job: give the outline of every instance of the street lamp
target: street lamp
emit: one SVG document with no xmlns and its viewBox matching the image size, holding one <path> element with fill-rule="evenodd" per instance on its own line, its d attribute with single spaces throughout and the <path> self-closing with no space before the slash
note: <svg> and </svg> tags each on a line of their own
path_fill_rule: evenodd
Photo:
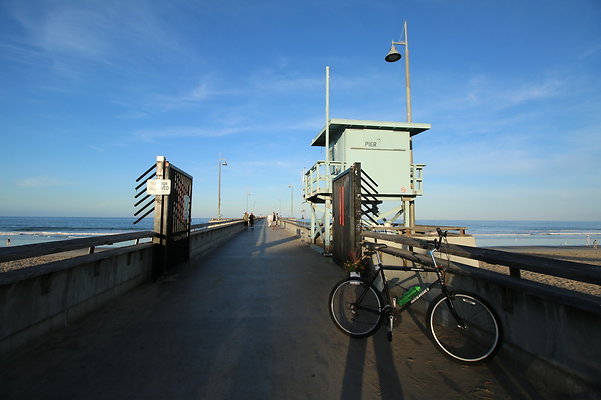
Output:
<svg viewBox="0 0 601 400">
<path fill-rule="evenodd" d="M 392 63 L 398 61 L 402 58 L 401 54 L 397 50 L 395 45 L 404 45 L 405 65 L 405 75 L 406 97 L 407 118 L 407 122 L 412 122 L 411 105 L 410 80 L 409 59 L 408 38 L 407 27 L 407 23 L 405 20 L 404 25 L 404 41 L 400 41 L 398 42 L 392 41 L 392 44 L 388 54 L 386 55 L 385 60 Z"/>
<path fill-rule="evenodd" d="M 227 164 L 226 160 L 222 159 L 220 153 L 219 157 L 218 166 L 218 209 L 217 216 L 218 220 L 221 219 L 221 167 L 223 166 L 227 166 Z"/>
<path fill-rule="evenodd" d="M 402 58 L 401 54 L 396 49 L 395 45 L 404 45 L 405 67 L 405 77 L 406 99 L 407 122 L 412 123 L 411 100 L 410 80 L 409 59 L 408 36 L 407 23 L 405 20 L 401 39 L 404 35 L 404 41 L 397 42 L 393 41 L 390 49 L 384 60 L 391 63 L 398 61 Z M 405 226 L 415 226 L 415 203 L 413 198 L 408 201 L 408 209 L 405 213 Z M 412 141 L 410 136 L 409 138 L 410 164 L 413 165 Z M 411 189 L 414 190 L 414 184 L 412 179 L 411 182 Z"/>
<path fill-rule="evenodd" d="M 293 218 L 293 195 L 294 197 L 293 192 L 293 185 L 288 185 L 289 188 L 291 188 L 291 209 L 290 218 Z"/>
</svg>

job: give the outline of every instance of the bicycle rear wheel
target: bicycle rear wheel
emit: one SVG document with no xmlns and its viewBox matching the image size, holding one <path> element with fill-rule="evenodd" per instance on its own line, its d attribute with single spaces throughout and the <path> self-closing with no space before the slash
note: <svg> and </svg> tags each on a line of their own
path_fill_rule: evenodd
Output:
<svg viewBox="0 0 601 400">
<path fill-rule="evenodd" d="M 430 306 L 427 315 L 427 322 L 434 344 L 443 354 L 455 360 L 467 363 L 477 363 L 493 357 L 498 350 L 502 340 L 502 328 L 498 318 L 490 305 L 480 298 L 467 292 L 450 292 L 450 297 L 454 307 L 464 324 L 464 327 L 459 326 L 458 322 L 451 312 L 447 298 L 444 294 L 437 297 Z"/>
<path fill-rule="evenodd" d="M 329 301 L 329 310 L 331 318 L 337 327 L 344 333 L 350 336 L 359 338 L 369 336 L 376 332 L 381 325 L 383 320 L 382 316 L 383 302 L 377 289 L 373 286 L 357 278 L 350 278 L 340 282 L 335 285 L 330 294 Z"/>
</svg>

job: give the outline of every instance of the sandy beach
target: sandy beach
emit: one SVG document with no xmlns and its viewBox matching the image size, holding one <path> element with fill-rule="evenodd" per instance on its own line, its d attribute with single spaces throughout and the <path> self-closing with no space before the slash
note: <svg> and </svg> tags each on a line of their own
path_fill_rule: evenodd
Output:
<svg viewBox="0 0 601 400">
<path fill-rule="evenodd" d="M 29 258 L 14 261 L 4 262 L 0 262 L 0 273 L 9 271 L 48 263 L 61 260 L 78 256 L 84 255 L 88 253 L 88 249 L 82 249 L 80 250 L 76 250 L 65 252 Z"/>
<path fill-rule="evenodd" d="M 596 265 L 601 266 L 601 248 L 597 248 L 581 246 L 507 246 L 505 247 L 496 247 L 491 249 L 517 253 L 526 254 L 568 261 Z M 592 284 L 569 280 L 567 279 L 544 275 L 522 270 L 521 273 L 522 278 L 546 284 L 601 297 L 601 286 Z M 480 263 L 482 268 L 490 269 L 503 274 L 509 274 L 509 269 L 504 266 L 497 266 L 484 263 Z"/>
</svg>

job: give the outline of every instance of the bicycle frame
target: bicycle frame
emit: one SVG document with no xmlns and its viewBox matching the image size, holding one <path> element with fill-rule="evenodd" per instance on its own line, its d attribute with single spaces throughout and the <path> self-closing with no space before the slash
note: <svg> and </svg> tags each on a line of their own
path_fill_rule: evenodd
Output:
<svg viewBox="0 0 601 400">
<path fill-rule="evenodd" d="M 391 306 L 390 301 L 390 297 L 386 281 L 384 270 L 408 271 L 421 272 L 435 272 L 437 275 L 437 279 L 431 283 L 416 296 L 404 305 L 397 309 L 399 313 L 404 311 L 412 306 L 412 304 L 432 290 L 436 286 L 440 286 L 442 291 L 446 296 L 449 308 L 459 327 L 465 328 L 466 325 L 457 313 L 449 292 L 448 288 L 445 283 L 442 271 L 437 265 L 434 254 L 437 250 L 437 246 L 433 249 L 427 251 L 432 261 L 434 267 L 428 267 L 424 266 L 418 267 L 400 266 L 396 267 L 383 265 L 379 250 L 375 250 L 367 252 L 370 256 L 375 254 L 377 259 L 377 264 L 373 265 L 377 272 L 368 284 L 375 286 L 375 281 L 381 276 L 383 287 L 382 292 L 385 298 L 386 304 L 383 308 L 382 312 L 389 312 Z M 359 298 L 359 303 L 362 301 L 364 296 L 367 292 L 367 289 Z M 393 317 L 391 314 L 391 321 Z"/>
</svg>

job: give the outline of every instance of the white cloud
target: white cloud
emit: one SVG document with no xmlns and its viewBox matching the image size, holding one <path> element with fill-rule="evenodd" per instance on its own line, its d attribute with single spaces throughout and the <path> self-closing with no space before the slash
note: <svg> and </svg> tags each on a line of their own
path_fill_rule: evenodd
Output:
<svg viewBox="0 0 601 400">
<path fill-rule="evenodd" d="M 123 63 L 146 46 L 160 46 L 173 50 L 179 47 L 162 26 L 160 16 L 162 9 L 149 7 L 143 2 L 125 2 L 109 0 L 101 2 L 77 2 L 45 1 L 41 0 L 33 4 L 15 1 L 7 4 L 3 8 L 25 29 L 25 34 L 17 39 L 13 38 L 13 46 L 21 48 L 23 54 L 48 57 L 46 64 L 53 67 L 55 63 L 63 66 L 72 64 L 68 61 L 78 58 L 111 64 Z M 134 46 L 136 51 L 131 51 Z"/>
</svg>

